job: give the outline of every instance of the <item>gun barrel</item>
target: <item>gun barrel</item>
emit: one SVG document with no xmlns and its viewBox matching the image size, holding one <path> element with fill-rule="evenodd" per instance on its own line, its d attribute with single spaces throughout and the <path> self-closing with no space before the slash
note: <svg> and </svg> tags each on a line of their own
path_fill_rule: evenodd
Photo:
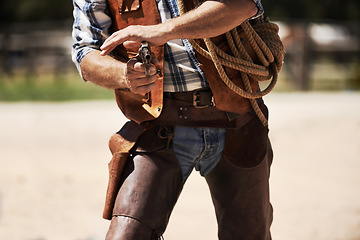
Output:
<svg viewBox="0 0 360 240">
<path fill-rule="evenodd" d="M 140 47 L 138 51 L 143 63 L 144 63 L 145 67 L 145 72 L 146 76 L 150 76 L 150 67 L 151 53 L 151 49 L 149 43 L 144 41 L 145 42 L 142 42 Z"/>
<path fill-rule="evenodd" d="M 147 60 L 145 61 L 150 61 L 151 57 L 151 54 L 148 48 L 144 48 L 143 50 L 144 58 Z"/>
</svg>

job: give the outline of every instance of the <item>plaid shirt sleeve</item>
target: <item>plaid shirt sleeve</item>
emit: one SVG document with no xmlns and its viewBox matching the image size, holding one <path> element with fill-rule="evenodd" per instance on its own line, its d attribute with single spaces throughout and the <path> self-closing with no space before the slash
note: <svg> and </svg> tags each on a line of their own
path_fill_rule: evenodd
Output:
<svg viewBox="0 0 360 240">
<path fill-rule="evenodd" d="M 80 74 L 81 75 L 80 65 L 83 58 L 86 54 L 96 49 L 99 49 L 103 42 L 109 35 L 109 29 L 112 21 L 109 15 L 109 11 L 108 6 L 105 0 L 73 0 L 74 10 L 73 12 L 74 20 L 72 32 L 72 36 L 74 41 L 72 49 L 72 59 Z"/>
<path fill-rule="evenodd" d="M 258 11 L 253 17 L 249 18 L 249 20 L 254 19 L 264 14 L 264 10 L 262 4 L 261 5 L 261 0 L 253 0 L 257 6 L 258 10 Z"/>
</svg>

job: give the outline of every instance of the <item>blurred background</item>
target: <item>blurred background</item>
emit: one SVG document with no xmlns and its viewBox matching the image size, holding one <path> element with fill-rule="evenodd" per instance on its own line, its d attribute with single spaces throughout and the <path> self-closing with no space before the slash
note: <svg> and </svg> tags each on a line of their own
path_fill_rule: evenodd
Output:
<svg viewBox="0 0 360 240">
<path fill-rule="evenodd" d="M 1 0 L 0 5 L 0 240 L 103 240 L 109 223 L 101 218 L 107 182 L 107 163 L 111 157 L 107 147 L 107 140 L 126 120 L 117 108 L 112 91 L 82 82 L 71 60 L 72 1 L 47 0 Z M 272 202 L 274 206 L 273 240 L 360 240 L 360 234 L 360 83 L 360 2 L 356 0 L 328 1 L 292 0 L 263 1 L 266 15 L 280 26 L 280 35 L 284 43 L 286 51 L 284 66 L 275 90 L 264 98 L 270 109 L 270 135 L 275 153 L 271 179 Z M 196 174 L 192 174 L 174 211 L 164 239 L 216 239 L 216 221 L 206 183 Z"/>
<path fill-rule="evenodd" d="M 2 0 L 0 6 L 0 100 L 55 100 L 93 98 L 111 98 L 113 93 L 97 88 L 85 87 L 75 78 L 78 78 L 70 58 L 71 45 L 72 5 L 71 1 L 20 0 L 15 4 L 9 0 Z M 280 26 L 280 33 L 287 51 L 284 68 L 276 91 L 309 91 L 313 90 L 322 91 L 329 90 L 333 91 L 356 90 L 360 89 L 360 51 L 359 2 L 355 0 L 333 1 L 295 1 L 278 0 L 274 1 L 262 1 L 267 15 Z"/>
</svg>

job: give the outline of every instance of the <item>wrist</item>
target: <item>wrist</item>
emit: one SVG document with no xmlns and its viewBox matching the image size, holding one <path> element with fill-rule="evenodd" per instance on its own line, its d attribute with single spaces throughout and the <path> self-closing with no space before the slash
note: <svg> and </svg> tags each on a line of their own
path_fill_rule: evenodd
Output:
<svg viewBox="0 0 360 240">
<path fill-rule="evenodd" d="M 126 64 L 113 58 L 109 56 L 101 56 L 99 51 L 95 50 L 86 55 L 83 59 L 81 65 L 81 71 L 83 76 L 85 80 L 89 81 L 97 85 L 110 89 L 127 88 L 126 81 Z"/>
<path fill-rule="evenodd" d="M 112 89 L 124 89 L 128 88 L 128 84 L 126 68 L 126 63 L 124 63 L 120 61 L 114 59 L 114 61 L 111 61 L 111 65 L 109 65 L 109 68 L 105 70 L 106 72 L 105 79 L 104 77 L 103 81 L 107 86 L 105 87 Z"/>
<path fill-rule="evenodd" d="M 163 40 L 164 38 L 166 43 L 167 42 L 174 39 L 178 39 L 179 37 L 177 36 L 178 32 L 177 31 L 178 29 L 176 24 L 173 18 L 172 20 L 165 22 L 161 24 L 159 24 L 159 31 L 162 32 L 163 36 Z"/>
</svg>

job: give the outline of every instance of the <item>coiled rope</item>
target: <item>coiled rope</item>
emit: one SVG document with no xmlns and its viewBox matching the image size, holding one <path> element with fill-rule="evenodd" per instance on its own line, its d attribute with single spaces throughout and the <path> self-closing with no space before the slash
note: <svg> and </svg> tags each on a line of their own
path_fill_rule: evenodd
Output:
<svg viewBox="0 0 360 240">
<path fill-rule="evenodd" d="M 270 22 L 268 18 L 260 18 L 254 25 L 250 25 L 249 21 L 245 21 L 240 25 L 246 36 L 250 44 L 261 64 L 254 63 L 243 45 L 237 29 L 235 28 L 225 33 L 226 39 L 232 52 L 233 56 L 226 53 L 219 48 L 208 38 L 203 39 L 206 46 L 207 50 L 202 47 L 193 39 L 189 39 L 189 41 L 197 52 L 209 59 L 212 60 L 223 82 L 233 91 L 237 94 L 245 98 L 249 99 L 252 107 L 264 126 L 268 126 L 268 121 L 262 112 L 256 100 L 264 96 L 274 89 L 278 78 L 278 74 L 282 67 L 285 53 L 283 45 L 278 35 L 279 27 L 274 23 Z M 245 90 L 241 88 L 231 81 L 225 71 L 224 66 L 232 68 L 240 71 Z M 271 81 L 265 89 L 257 92 L 253 92 L 251 86 L 249 78 L 256 81 L 267 81 L 272 77 Z M 183 0 L 178 0 L 180 14 L 184 14 L 186 11 Z M 196 7 L 199 5 L 199 0 L 193 0 Z"/>
</svg>

